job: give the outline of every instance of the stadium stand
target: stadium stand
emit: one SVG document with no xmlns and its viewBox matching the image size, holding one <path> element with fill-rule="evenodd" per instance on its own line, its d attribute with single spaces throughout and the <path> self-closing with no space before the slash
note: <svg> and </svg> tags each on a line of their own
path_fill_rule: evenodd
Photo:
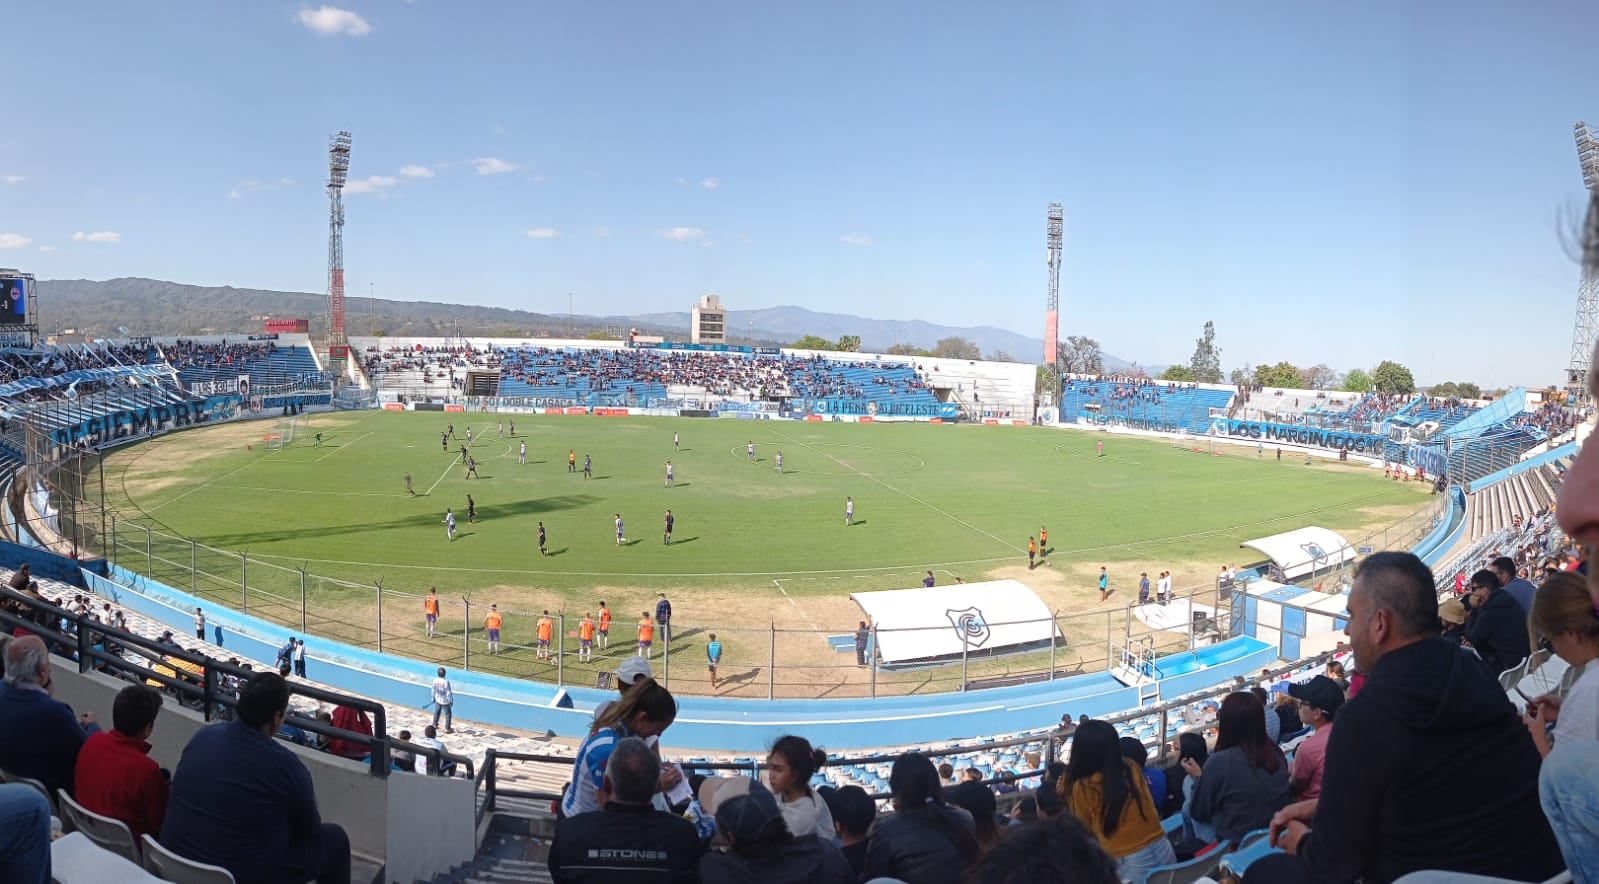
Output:
<svg viewBox="0 0 1599 884">
<path fill-rule="evenodd" d="M 1071 376 L 1063 386 L 1061 412 L 1063 421 L 1083 420 L 1089 423 L 1111 423 L 1135 428 L 1171 432 L 1185 429 L 1195 433 L 1205 433 L 1210 429 L 1213 412 L 1226 412 L 1234 395 L 1232 389 L 1198 384 L 1178 384 L 1141 378 L 1105 379 Z"/>
</svg>

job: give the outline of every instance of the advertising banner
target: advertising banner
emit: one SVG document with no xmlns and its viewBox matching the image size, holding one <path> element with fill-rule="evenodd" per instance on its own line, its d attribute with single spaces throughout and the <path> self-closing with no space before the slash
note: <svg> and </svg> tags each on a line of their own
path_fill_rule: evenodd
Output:
<svg viewBox="0 0 1599 884">
<path fill-rule="evenodd" d="M 1384 449 L 1385 437 L 1378 435 L 1263 422 L 1217 419 L 1212 422 L 1212 435 L 1259 440 L 1263 442 L 1277 442 L 1375 456 L 1379 456 Z"/>
<path fill-rule="evenodd" d="M 115 439 L 148 435 L 188 426 L 230 420 L 237 416 L 240 400 L 237 395 L 224 395 L 180 403 L 157 405 L 105 414 L 51 431 L 51 441 L 58 446 L 69 446 L 86 439 L 94 448 Z"/>
</svg>

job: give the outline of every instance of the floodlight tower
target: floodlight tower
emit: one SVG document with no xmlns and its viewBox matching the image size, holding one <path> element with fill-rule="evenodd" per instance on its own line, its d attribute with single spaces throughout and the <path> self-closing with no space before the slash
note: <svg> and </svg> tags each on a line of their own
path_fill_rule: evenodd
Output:
<svg viewBox="0 0 1599 884">
<path fill-rule="evenodd" d="M 1599 140 L 1585 122 L 1578 121 L 1574 127 L 1577 150 L 1584 186 L 1590 198 L 1590 208 L 1584 224 L 1581 246 L 1584 250 L 1567 383 L 1567 390 L 1572 403 L 1591 403 L 1588 391 L 1588 371 L 1596 339 L 1599 335 L 1599 281 L 1588 251 L 1599 246 L 1592 241 L 1599 233 L 1599 219 L 1594 216 L 1593 197 L 1599 190 Z"/>
<path fill-rule="evenodd" d="M 1057 405 L 1062 379 L 1058 364 L 1059 296 L 1059 278 L 1063 241 L 1063 209 L 1060 203 L 1049 203 L 1047 217 L 1047 257 L 1048 275 L 1044 343 L 1044 370 L 1043 374 L 1048 401 L 1044 405 Z"/>
<path fill-rule="evenodd" d="M 341 194 L 346 184 L 351 152 L 351 132 L 341 131 L 331 137 L 329 144 L 329 164 L 330 172 L 327 188 L 329 198 L 328 301 L 327 322 L 330 360 L 348 359 L 348 343 L 345 326 L 345 290 L 342 235 L 345 221 Z"/>
</svg>

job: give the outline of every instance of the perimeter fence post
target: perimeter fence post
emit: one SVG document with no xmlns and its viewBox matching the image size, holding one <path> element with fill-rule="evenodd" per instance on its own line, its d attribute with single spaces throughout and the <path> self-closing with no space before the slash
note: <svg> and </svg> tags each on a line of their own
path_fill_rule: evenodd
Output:
<svg viewBox="0 0 1599 884">
<path fill-rule="evenodd" d="M 380 653 L 383 651 L 383 590 L 380 579 L 375 581 L 376 591 L 376 614 L 377 636 L 377 647 Z"/>
<path fill-rule="evenodd" d="M 1057 659 L 1057 620 L 1059 611 L 1051 613 L 1049 630 L 1050 652 L 1050 664 L 1048 681 L 1053 681 L 1055 674 Z"/>
<path fill-rule="evenodd" d="M 557 687 L 564 686 L 564 647 L 565 625 L 565 616 L 564 610 L 557 614 L 556 656 L 557 668 Z"/>
<path fill-rule="evenodd" d="M 153 569 L 152 540 L 152 529 L 145 525 L 144 529 L 146 533 L 146 552 L 147 562 L 146 575 L 151 574 Z"/>
<path fill-rule="evenodd" d="M 963 629 L 962 638 L 961 681 L 961 692 L 965 693 L 967 689 L 968 677 L 967 673 L 968 667 L 968 657 L 969 641 L 967 635 Z"/>
<path fill-rule="evenodd" d="M 663 638 L 662 681 L 663 687 L 669 688 L 670 682 L 670 663 L 669 665 L 670 651 L 669 624 L 662 624 L 660 631 Z"/>
<path fill-rule="evenodd" d="M 469 598 L 463 597 L 464 608 L 463 629 L 463 671 L 470 671 L 470 602 Z"/>
<path fill-rule="evenodd" d="M 775 699 L 775 664 L 776 636 L 775 621 L 769 625 L 769 649 L 768 676 L 768 700 Z"/>
<path fill-rule="evenodd" d="M 303 634 L 308 631 L 307 626 L 307 573 L 302 565 L 300 572 L 300 580 L 301 622 L 300 630 Z"/>
<path fill-rule="evenodd" d="M 111 518 L 110 534 L 111 538 L 111 553 L 110 558 L 113 566 L 118 565 L 118 544 L 117 519 L 114 513 Z"/>
<path fill-rule="evenodd" d="M 876 654 L 878 634 L 878 624 L 874 621 L 871 630 L 871 642 L 868 651 L 869 655 L 867 661 L 870 671 L 870 698 L 877 699 L 877 677 Z"/>
<path fill-rule="evenodd" d="M 191 594 L 198 596 L 197 581 L 197 542 L 191 538 Z"/>
<path fill-rule="evenodd" d="M 241 551 L 241 607 L 244 612 L 248 613 L 247 579 L 248 567 L 247 552 Z"/>
</svg>

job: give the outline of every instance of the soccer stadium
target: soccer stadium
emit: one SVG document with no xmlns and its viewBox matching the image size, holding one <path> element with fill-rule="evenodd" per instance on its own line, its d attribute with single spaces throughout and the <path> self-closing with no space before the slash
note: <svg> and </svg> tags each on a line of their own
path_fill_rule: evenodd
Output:
<svg viewBox="0 0 1599 884">
<path fill-rule="evenodd" d="M 194 331 L 174 316 L 156 333 L 72 334 L 52 314 L 64 285 L 25 268 L 0 271 L 0 654 L 0 881 L 341 882 L 392 884 L 790 881 L 925 884 L 1481 881 L 1599 882 L 1599 674 L 1599 593 L 1587 581 L 1589 551 L 1599 540 L 1599 464 L 1584 446 L 1594 424 L 1599 332 L 1599 138 L 1576 126 L 1583 186 L 1578 317 L 1564 376 L 1483 392 L 1372 370 L 1369 384 L 1244 368 L 1224 378 L 1207 329 L 1193 362 L 1154 374 L 1083 358 L 1071 321 L 1064 207 L 1042 201 L 1041 360 L 859 346 L 816 347 L 739 337 L 717 296 L 701 296 L 681 334 L 540 334 L 361 334 L 345 284 L 346 198 L 389 195 L 448 168 L 406 166 L 400 177 L 352 177 L 352 133 L 327 141 L 327 292 L 317 314 Z M 298 19 L 323 38 L 367 35 L 361 15 L 325 6 Z M 485 158 L 460 164 L 485 178 L 511 171 Z M 230 201 L 291 187 L 243 182 Z M 116 244 L 110 232 L 74 234 L 75 244 Z"/>
</svg>

